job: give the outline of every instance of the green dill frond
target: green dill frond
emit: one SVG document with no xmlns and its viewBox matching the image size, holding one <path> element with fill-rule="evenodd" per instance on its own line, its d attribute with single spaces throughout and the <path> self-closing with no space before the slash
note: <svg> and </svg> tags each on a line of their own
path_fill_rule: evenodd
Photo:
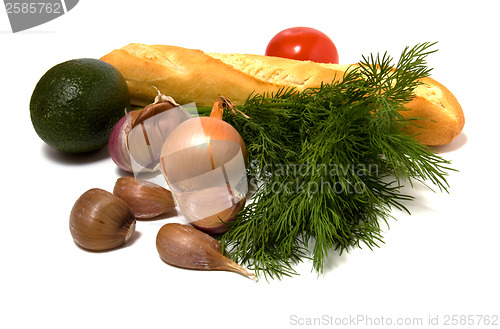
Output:
<svg viewBox="0 0 500 329">
<path fill-rule="evenodd" d="M 292 88 L 284 88 L 273 94 L 252 94 L 240 109 L 251 118 L 228 115 L 224 118 L 237 129 L 245 141 L 249 157 L 248 177 L 255 188 L 251 201 L 231 225 L 229 231 L 221 237 L 222 244 L 232 258 L 268 278 L 279 278 L 296 274 L 293 266 L 306 259 L 312 259 L 314 271 L 322 274 L 329 251 L 336 250 L 343 252 L 353 247 L 367 246 L 371 249 L 384 243 L 380 223 L 388 223 L 393 208 L 409 212 L 406 205 L 413 197 L 400 192 L 405 183 L 411 184 L 415 180 L 430 183 L 447 192 L 446 176 L 451 164 L 403 132 L 403 128 L 410 122 L 399 113 L 404 109 L 404 104 L 414 98 L 414 90 L 420 83 L 419 79 L 428 76 L 431 70 L 426 67 L 426 56 L 436 51 L 431 49 L 436 43 L 424 43 L 404 50 L 396 66 L 389 54 L 364 56 L 358 66 L 354 66 L 344 74 L 343 79 L 299 92 Z"/>
</svg>

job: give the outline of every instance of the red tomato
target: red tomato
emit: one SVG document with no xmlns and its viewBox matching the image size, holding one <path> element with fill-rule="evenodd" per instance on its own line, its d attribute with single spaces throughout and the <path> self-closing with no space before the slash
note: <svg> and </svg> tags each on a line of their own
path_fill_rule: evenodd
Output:
<svg viewBox="0 0 500 329">
<path fill-rule="evenodd" d="M 306 27 L 294 27 L 283 30 L 274 36 L 269 43 L 266 49 L 265 55 L 301 60 L 309 60 L 317 62 L 339 64 L 339 59 L 338 52 L 336 47 L 332 40 L 324 33 L 315 29 Z"/>
</svg>

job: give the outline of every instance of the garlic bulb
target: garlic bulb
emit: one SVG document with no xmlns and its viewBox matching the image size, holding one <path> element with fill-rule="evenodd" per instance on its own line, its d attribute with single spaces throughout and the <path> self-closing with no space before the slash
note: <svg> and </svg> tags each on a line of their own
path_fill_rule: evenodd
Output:
<svg viewBox="0 0 500 329">
<path fill-rule="evenodd" d="M 85 249 L 96 251 L 103 251 L 117 248 L 123 245 L 130 240 L 135 230 L 135 220 L 126 202 L 114 195 L 102 189 L 94 188 L 87 191 L 78 198 L 73 207 L 70 214 L 69 226 L 71 234 L 76 244 Z"/>
</svg>

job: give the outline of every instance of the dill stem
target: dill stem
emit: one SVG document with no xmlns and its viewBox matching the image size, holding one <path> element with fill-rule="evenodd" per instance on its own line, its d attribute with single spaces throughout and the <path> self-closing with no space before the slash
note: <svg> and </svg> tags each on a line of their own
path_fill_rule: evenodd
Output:
<svg viewBox="0 0 500 329">
<path fill-rule="evenodd" d="M 283 110 L 283 108 L 289 108 L 293 106 L 295 102 L 289 101 L 283 102 L 278 99 L 274 98 L 265 98 L 264 101 L 266 102 L 259 105 L 260 108 L 262 108 L 279 111 Z M 198 106 L 192 110 L 189 108 L 185 109 L 192 115 L 197 116 L 204 116 L 209 115 L 212 110 L 212 106 Z M 268 101 L 273 101 L 275 102 L 268 103 Z M 238 108 L 242 106 L 236 106 Z"/>
</svg>

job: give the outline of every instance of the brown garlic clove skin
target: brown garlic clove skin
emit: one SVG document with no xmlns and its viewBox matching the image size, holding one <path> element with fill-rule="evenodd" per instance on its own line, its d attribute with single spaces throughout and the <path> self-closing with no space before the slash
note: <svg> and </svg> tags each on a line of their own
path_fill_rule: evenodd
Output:
<svg viewBox="0 0 500 329">
<path fill-rule="evenodd" d="M 161 215 L 175 208 L 175 204 L 171 192 L 161 186 L 145 180 L 137 179 L 131 176 L 126 176 L 118 179 L 115 184 L 113 194 L 125 201 L 128 205 L 133 214 L 136 219 L 150 219 Z"/>
<path fill-rule="evenodd" d="M 111 193 L 101 189 L 94 188 L 87 191 L 78 198 L 71 210 L 69 224 L 71 234 L 76 244 L 85 249 L 95 251 L 105 251 L 117 248 L 125 244 L 132 236 L 135 230 L 135 220 L 131 211 L 126 202 Z"/>
<path fill-rule="evenodd" d="M 209 235 L 198 230 L 190 226 L 176 223 L 167 223 L 159 231 L 157 235 L 156 246 L 161 259 L 168 264 L 185 269 L 204 270 L 215 270 L 235 272 L 255 280 L 255 275 L 247 271 L 241 266 L 222 254 L 220 243 Z"/>
</svg>

